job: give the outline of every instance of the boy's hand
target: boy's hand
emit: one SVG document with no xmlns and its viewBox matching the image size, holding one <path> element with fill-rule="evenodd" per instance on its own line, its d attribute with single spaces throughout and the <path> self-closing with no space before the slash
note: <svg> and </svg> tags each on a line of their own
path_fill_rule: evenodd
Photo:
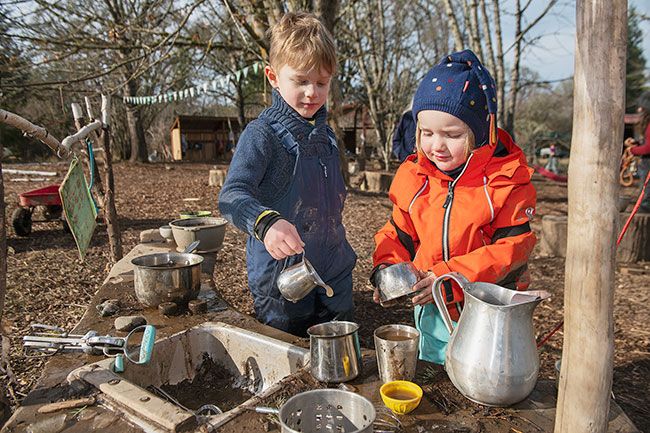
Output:
<svg viewBox="0 0 650 433">
<path fill-rule="evenodd" d="M 433 283 L 437 277 L 433 272 L 427 272 L 419 271 L 420 275 L 420 280 L 413 286 L 412 290 L 421 292 L 412 298 L 412 303 L 415 305 L 423 305 L 434 302 L 431 287 Z"/>
<path fill-rule="evenodd" d="M 304 243 L 300 237 L 294 225 L 284 219 L 278 219 L 268 230 L 264 236 L 264 246 L 271 256 L 276 260 L 280 260 L 292 255 L 299 254 L 304 252 Z"/>
</svg>

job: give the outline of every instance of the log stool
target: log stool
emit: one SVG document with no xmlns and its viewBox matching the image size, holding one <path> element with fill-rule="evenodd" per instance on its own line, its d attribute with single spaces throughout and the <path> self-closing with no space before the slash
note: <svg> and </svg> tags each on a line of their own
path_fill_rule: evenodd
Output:
<svg viewBox="0 0 650 433">
<path fill-rule="evenodd" d="M 227 170 L 225 169 L 211 169 L 209 172 L 209 186 L 223 186 L 227 174 Z"/>
<path fill-rule="evenodd" d="M 650 213 L 637 213 L 632 220 L 620 244 L 617 249 L 617 262 L 627 263 L 631 263 L 643 261 L 650 261 Z M 547 215 L 542 218 L 542 237 L 540 245 L 541 252 L 546 255 L 561 257 L 566 257 L 567 235 L 567 215 Z M 616 237 L 619 233 L 630 215 L 629 212 L 620 213 L 619 221 L 616 230 Z"/>
<path fill-rule="evenodd" d="M 372 171 L 365 171 L 365 182 L 363 186 L 366 191 L 377 192 L 388 192 L 395 173 Z"/>
</svg>

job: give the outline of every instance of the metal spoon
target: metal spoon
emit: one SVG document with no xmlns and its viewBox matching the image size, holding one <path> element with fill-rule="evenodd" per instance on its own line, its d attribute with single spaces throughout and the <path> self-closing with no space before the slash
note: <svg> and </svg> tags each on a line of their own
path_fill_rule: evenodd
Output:
<svg viewBox="0 0 650 433">
<path fill-rule="evenodd" d="M 193 253 L 198 247 L 200 243 L 200 240 L 196 240 L 191 243 L 184 249 L 182 253 L 185 254 Z"/>
</svg>

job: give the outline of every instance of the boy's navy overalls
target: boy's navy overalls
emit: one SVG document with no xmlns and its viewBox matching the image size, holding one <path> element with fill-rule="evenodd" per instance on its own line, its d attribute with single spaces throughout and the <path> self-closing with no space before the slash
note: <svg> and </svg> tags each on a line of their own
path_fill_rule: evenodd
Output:
<svg viewBox="0 0 650 433">
<path fill-rule="evenodd" d="M 299 336 L 305 336 L 307 328 L 314 324 L 332 320 L 353 320 L 352 271 L 356 262 L 356 255 L 345 237 L 345 230 L 342 224 L 342 214 L 346 193 L 345 186 L 341 175 L 338 151 L 334 138 L 328 131 L 330 150 L 328 156 L 302 156 L 300 146 L 288 130 L 279 122 L 270 119 L 270 124 L 287 152 L 296 157 L 292 180 L 286 194 L 270 206 L 295 226 L 305 245 L 305 255 L 323 280 L 334 289 L 334 297 L 328 298 L 323 287 L 318 287 L 297 303 L 284 300 L 277 287 L 277 278 L 281 270 L 301 260 L 303 256 L 297 255 L 278 261 L 272 258 L 260 241 L 251 236 L 247 243 L 247 261 L 249 286 L 253 296 L 257 319 L 263 323 Z"/>
</svg>

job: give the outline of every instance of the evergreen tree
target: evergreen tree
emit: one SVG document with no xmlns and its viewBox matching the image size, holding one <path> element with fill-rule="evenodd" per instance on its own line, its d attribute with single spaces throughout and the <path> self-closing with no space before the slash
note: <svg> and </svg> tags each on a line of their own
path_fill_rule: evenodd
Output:
<svg viewBox="0 0 650 433">
<path fill-rule="evenodd" d="M 631 7 L 628 16 L 628 33 L 627 48 L 626 71 L 626 112 L 632 112 L 635 110 L 638 97 L 646 90 L 646 79 L 645 74 L 646 60 L 643 55 L 642 43 L 643 33 L 640 27 L 641 18 L 633 6 Z"/>
</svg>

